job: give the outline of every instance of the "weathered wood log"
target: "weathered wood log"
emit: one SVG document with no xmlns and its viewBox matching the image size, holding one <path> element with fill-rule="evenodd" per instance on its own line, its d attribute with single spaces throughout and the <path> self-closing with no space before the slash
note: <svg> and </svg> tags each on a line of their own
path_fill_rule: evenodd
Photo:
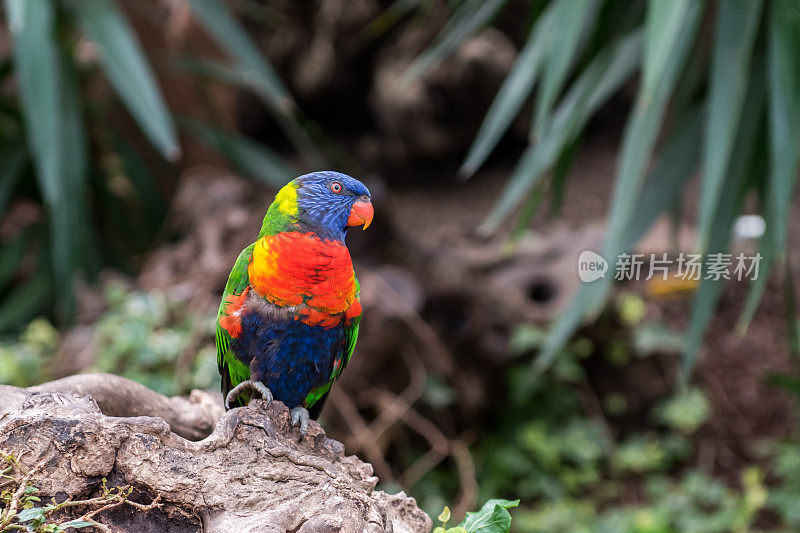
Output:
<svg viewBox="0 0 800 533">
<path fill-rule="evenodd" d="M 118 417 L 146 416 L 162 418 L 169 424 L 171 431 L 189 440 L 199 440 L 208 436 L 213 429 L 216 421 L 225 412 L 219 402 L 209 394 L 201 391 L 193 391 L 189 397 L 175 397 L 169 398 L 131 380 L 116 375 L 101 373 L 89 373 L 70 376 L 25 389 L 0 385 L 0 408 L 7 410 L 21 406 L 27 392 L 48 392 L 68 394 L 72 393 L 82 396 L 91 396 L 104 415 Z"/>
<path fill-rule="evenodd" d="M 252 401 L 250 406 L 225 412 L 207 438 L 193 443 L 173 432 L 178 427 L 187 435 L 191 419 L 201 425 L 219 408 L 198 392 L 192 400 L 168 399 L 130 381 L 114 376 L 91 374 L 72 377 L 28 389 L 0 388 L 0 450 L 14 453 L 24 467 L 35 471 L 30 481 L 48 498 L 86 498 L 97 494 L 105 478 L 109 485 L 131 485 L 138 500 L 147 503 L 159 496 L 161 505 L 156 509 L 145 511 L 120 506 L 93 517 L 118 531 L 291 532 L 331 531 L 352 532 L 413 532 L 430 530 L 431 521 L 405 493 L 390 495 L 374 489 L 378 481 L 370 465 L 353 456 L 345 457 L 342 444 L 327 438 L 318 423 L 312 421 L 305 437 L 300 438 L 297 429 L 289 426 L 288 410 L 279 402 Z"/>
</svg>

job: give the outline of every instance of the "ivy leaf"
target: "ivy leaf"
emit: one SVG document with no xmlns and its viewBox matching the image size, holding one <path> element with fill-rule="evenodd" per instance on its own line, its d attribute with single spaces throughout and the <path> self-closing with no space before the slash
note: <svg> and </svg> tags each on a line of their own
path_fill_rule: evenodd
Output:
<svg viewBox="0 0 800 533">
<path fill-rule="evenodd" d="M 76 519 L 62 524 L 61 523 L 60 527 L 64 527 L 65 529 L 70 527 L 75 528 L 79 528 L 90 527 L 96 525 L 92 522 L 80 519 Z"/>
<path fill-rule="evenodd" d="M 44 519 L 45 508 L 41 507 L 31 507 L 23 510 L 17 514 L 17 520 L 21 523 L 32 521 L 40 521 Z"/>
<path fill-rule="evenodd" d="M 464 528 L 469 533 L 508 533 L 510 530 L 511 516 L 507 509 L 519 506 L 520 500 L 511 501 L 503 499 L 491 499 L 485 503 L 479 511 L 475 512 L 468 512 L 464 520 L 459 526 Z"/>
</svg>

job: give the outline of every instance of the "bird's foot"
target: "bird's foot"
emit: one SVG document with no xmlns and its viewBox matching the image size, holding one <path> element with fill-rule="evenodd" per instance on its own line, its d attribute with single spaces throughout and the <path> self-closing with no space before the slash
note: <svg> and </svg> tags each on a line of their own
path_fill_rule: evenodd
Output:
<svg viewBox="0 0 800 533">
<path fill-rule="evenodd" d="M 273 400 L 273 396 L 270 390 L 260 381 L 248 379 L 240 383 L 235 387 L 229 391 L 225 399 L 225 405 L 226 409 L 230 409 L 230 404 L 240 395 L 244 392 L 249 390 L 258 392 L 263 400 L 265 400 L 268 406 Z"/>
<path fill-rule="evenodd" d="M 291 420 L 291 426 L 293 427 L 299 424 L 299 429 L 301 436 L 305 435 L 308 425 L 310 416 L 308 410 L 301 406 L 297 406 L 290 410 Z"/>
</svg>

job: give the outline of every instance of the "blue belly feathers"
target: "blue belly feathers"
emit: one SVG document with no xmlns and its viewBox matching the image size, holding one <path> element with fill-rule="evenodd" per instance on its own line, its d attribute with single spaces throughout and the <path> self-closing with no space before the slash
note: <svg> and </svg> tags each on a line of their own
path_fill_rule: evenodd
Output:
<svg viewBox="0 0 800 533">
<path fill-rule="evenodd" d="M 327 329 L 317 326 L 311 326 L 294 319 L 264 320 L 261 314 L 254 312 L 246 312 L 241 316 L 242 331 L 239 337 L 233 340 L 232 345 L 238 359 L 250 367 L 252 379 L 262 381 L 270 390 L 275 398 L 290 408 L 300 405 L 311 390 L 328 382 L 332 372 L 334 361 L 344 348 L 344 327 L 340 325 Z"/>
</svg>

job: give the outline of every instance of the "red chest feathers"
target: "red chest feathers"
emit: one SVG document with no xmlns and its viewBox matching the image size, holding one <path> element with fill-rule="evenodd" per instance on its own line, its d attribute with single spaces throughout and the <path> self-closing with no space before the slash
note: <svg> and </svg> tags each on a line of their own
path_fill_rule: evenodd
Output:
<svg viewBox="0 0 800 533">
<path fill-rule="evenodd" d="M 356 283 L 350 255 L 343 243 L 322 239 L 311 233 L 287 232 L 263 237 L 256 242 L 248 270 L 250 285 L 258 294 L 275 304 L 284 307 L 301 306 L 299 319 L 311 325 L 334 326 L 341 322 L 341 314 L 345 313 L 345 321 L 362 314 L 356 291 Z"/>
</svg>

